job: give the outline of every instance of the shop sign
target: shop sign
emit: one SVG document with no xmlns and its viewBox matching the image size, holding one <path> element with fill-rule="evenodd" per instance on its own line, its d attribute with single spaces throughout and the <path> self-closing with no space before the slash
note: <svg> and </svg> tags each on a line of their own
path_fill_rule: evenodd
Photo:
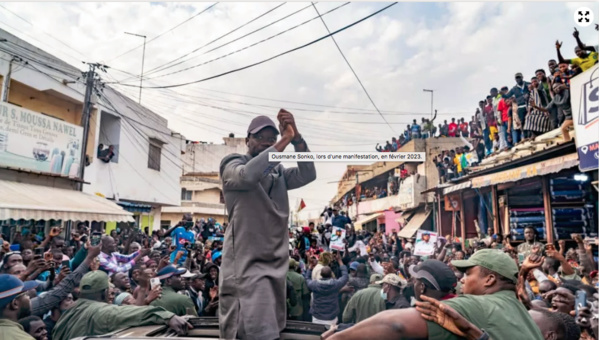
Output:
<svg viewBox="0 0 599 340">
<path fill-rule="evenodd" d="M 579 158 L 579 167 L 581 171 L 597 170 L 599 166 L 599 71 L 599 64 L 596 65 L 571 80 L 571 100 L 574 126 L 576 134 L 575 140 Z"/>
<path fill-rule="evenodd" d="M 32 171 L 56 174 L 64 176 L 77 177 L 80 163 L 83 128 L 76 125 L 4 102 L 0 102 L 0 167 L 9 167 Z"/>
<path fill-rule="evenodd" d="M 460 211 L 461 209 L 461 200 L 459 196 L 460 195 L 447 195 L 449 196 L 444 196 L 445 210 L 446 211 Z"/>
<path fill-rule="evenodd" d="M 555 173 L 575 166 L 578 164 L 578 155 L 575 153 L 569 155 L 553 158 L 548 160 L 517 168 L 474 178 L 471 180 L 472 184 L 472 188 L 484 187 L 509 182 L 513 182 L 527 178 Z"/>
<path fill-rule="evenodd" d="M 412 207 L 414 200 L 414 176 L 410 176 L 401 181 L 398 194 L 398 202 L 400 209 L 404 209 Z"/>
</svg>

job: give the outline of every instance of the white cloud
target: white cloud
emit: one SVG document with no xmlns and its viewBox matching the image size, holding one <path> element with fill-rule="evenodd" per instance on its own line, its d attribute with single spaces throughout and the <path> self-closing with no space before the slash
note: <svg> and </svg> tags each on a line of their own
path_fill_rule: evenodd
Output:
<svg viewBox="0 0 599 340">
<path fill-rule="evenodd" d="M 422 92 L 423 87 L 435 89 L 435 107 L 442 114 L 455 113 L 457 117 L 470 117 L 478 101 L 493 87 L 513 84 L 513 73 L 522 71 L 528 78 L 536 68 L 546 67 L 548 59 L 556 58 L 554 39 L 564 40 L 563 53 L 565 57 L 572 56 L 575 42 L 571 35 L 574 24 L 573 11 L 582 6 L 591 7 L 599 18 L 599 7 L 594 3 L 483 2 L 479 3 L 402 3 L 336 36 L 337 41 L 381 110 L 425 113 L 430 111 L 430 95 Z M 189 138 L 217 142 L 230 131 L 242 136 L 252 113 L 232 113 L 204 106 L 210 105 L 274 116 L 278 110 L 190 97 L 195 96 L 265 105 L 309 108 L 298 104 L 288 104 L 204 91 L 210 89 L 253 96 L 374 110 L 331 40 L 326 40 L 259 66 L 197 85 L 167 91 L 147 89 L 143 91 L 144 104 L 168 118 L 170 127 L 181 132 Z M 104 61 L 114 68 L 136 74 L 140 73 L 141 47 L 113 61 L 116 56 L 142 43 L 141 39 L 125 35 L 125 31 L 154 37 L 208 7 L 211 3 L 59 3 L 7 3 L 2 5 L 31 22 L 33 27 L 0 7 L 0 27 L 81 68 L 81 61 Z M 180 27 L 149 43 L 146 52 L 146 71 L 179 57 L 278 5 L 278 3 L 243 3 L 223 2 Z M 295 111 L 299 126 L 313 150 L 372 151 L 377 140 L 383 142 L 393 135 L 385 124 L 342 123 L 368 121 L 382 123 L 382 118 L 373 111 L 363 115 L 333 113 L 333 108 L 325 112 Z M 327 33 L 319 19 L 257 46 L 189 71 L 144 82 L 148 86 L 180 83 L 199 79 L 258 61 L 303 44 Z M 222 56 L 316 16 L 312 8 L 214 52 L 203 54 L 207 50 L 238 37 L 305 6 L 310 3 L 287 3 L 266 16 L 196 53 L 191 61 L 158 74 L 162 74 Z M 337 164 L 317 164 L 319 179 L 317 183 L 293 192 L 290 202 L 295 205 L 295 197 L 305 197 L 308 211 L 321 208 L 335 193 L 338 184 L 325 183 L 337 180 L 345 166 Z M 372 3 L 352 3 L 324 17 L 331 30 L 336 30 L 387 5 Z M 590 28 L 579 29 L 583 43 L 596 44 L 597 32 Z M 389 121 L 407 123 L 415 114 L 386 116 Z M 322 14 L 342 3 L 317 3 Z M 42 32 L 53 35 L 83 53 L 79 55 Z M 123 92 L 137 99 L 138 89 L 122 87 Z M 127 75 L 114 70 L 109 73 L 117 79 L 125 79 Z M 404 124 L 392 126 L 398 132 L 403 130 Z M 439 120 L 448 119 L 451 115 L 441 115 Z M 319 111 L 326 108 L 309 107 Z"/>
</svg>

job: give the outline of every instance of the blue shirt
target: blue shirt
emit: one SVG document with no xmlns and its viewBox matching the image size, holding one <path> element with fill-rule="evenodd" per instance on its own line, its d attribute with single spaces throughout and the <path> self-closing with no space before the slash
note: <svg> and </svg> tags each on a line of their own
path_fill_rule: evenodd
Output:
<svg viewBox="0 0 599 340">
<path fill-rule="evenodd" d="M 171 255 L 171 262 L 174 262 L 174 259 L 178 251 L 184 250 L 187 243 L 193 244 L 195 240 L 195 236 L 193 232 L 185 230 L 185 227 L 177 227 L 173 232 L 173 239 L 176 249 Z M 180 258 L 179 263 L 183 263 L 186 258 L 186 251 L 185 254 Z"/>
</svg>

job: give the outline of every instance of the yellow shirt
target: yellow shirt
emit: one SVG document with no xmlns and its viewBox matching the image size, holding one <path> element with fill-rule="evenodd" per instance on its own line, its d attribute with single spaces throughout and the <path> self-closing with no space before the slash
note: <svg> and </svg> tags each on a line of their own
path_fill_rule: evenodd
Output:
<svg viewBox="0 0 599 340">
<path fill-rule="evenodd" d="M 462 167 L 460 159 L 462 154 L 456 154 L 456 157 L 454 159 L 454 163 L 457 167 L 457 171 L 458 173 L 462 172 Z"/>
<path fill-rule="evenodd" d="M 495 134 L 498 132 L 496 127 L 494 126 L 490 126 L 489 130 L 490 134 L 489 136 L 491 141 L 495 140 L 494 139 Z"/>
<path fill-rule="evenodd" d="M 579 67 L 580 67 L 583 72 L 590 68 L 597 63 L 598 59 L 598 53 L 596 52 L 590 52 L 586 58 L 575 58 L 571 59 L 571 64 L 575 65 Z"/>
</svg>

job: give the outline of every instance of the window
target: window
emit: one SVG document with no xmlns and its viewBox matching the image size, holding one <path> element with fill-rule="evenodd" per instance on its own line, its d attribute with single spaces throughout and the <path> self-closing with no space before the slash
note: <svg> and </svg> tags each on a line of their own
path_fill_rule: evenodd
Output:
<svg viewBox="0 0 599 340">
<path fill-rule="evenodd" d="M 164 229 L 169 229 L 171 226 L 171 221 L 169 220 L 161 220 L 160 223 L 161 228 Z"/>
<path fill-rule="evenodd" d="M 160 171 L 161 159 L 161 148 L 162 147 L 157 144 L 150 142 L 149 146 L 148 161 L 148 168 L 155 170 Z"/>
<path fill-rule="evenodd" d="M 103 152 L 102 155 L 107 155 L 109 147 L 113 145 L 113 150 L 112 157 L 109 158 L 111 163 L 118 163 L 119 159 L 120 134 L 121 130 L 121 121 L 119 117 L 110 113 L 105 111 L 101 111 L 100 120 L 100 132 L 97 149 L 94 153 L 96 157 L 101 157 L 99 153 Z"/>
<path fill-rule="evenodd" d="M 187 191 L 186 188 L 182 188 L 181 195 L 181 200 L 187 201 L 191 201 L 192 199 L 192 191 Z"/>
</svg>

